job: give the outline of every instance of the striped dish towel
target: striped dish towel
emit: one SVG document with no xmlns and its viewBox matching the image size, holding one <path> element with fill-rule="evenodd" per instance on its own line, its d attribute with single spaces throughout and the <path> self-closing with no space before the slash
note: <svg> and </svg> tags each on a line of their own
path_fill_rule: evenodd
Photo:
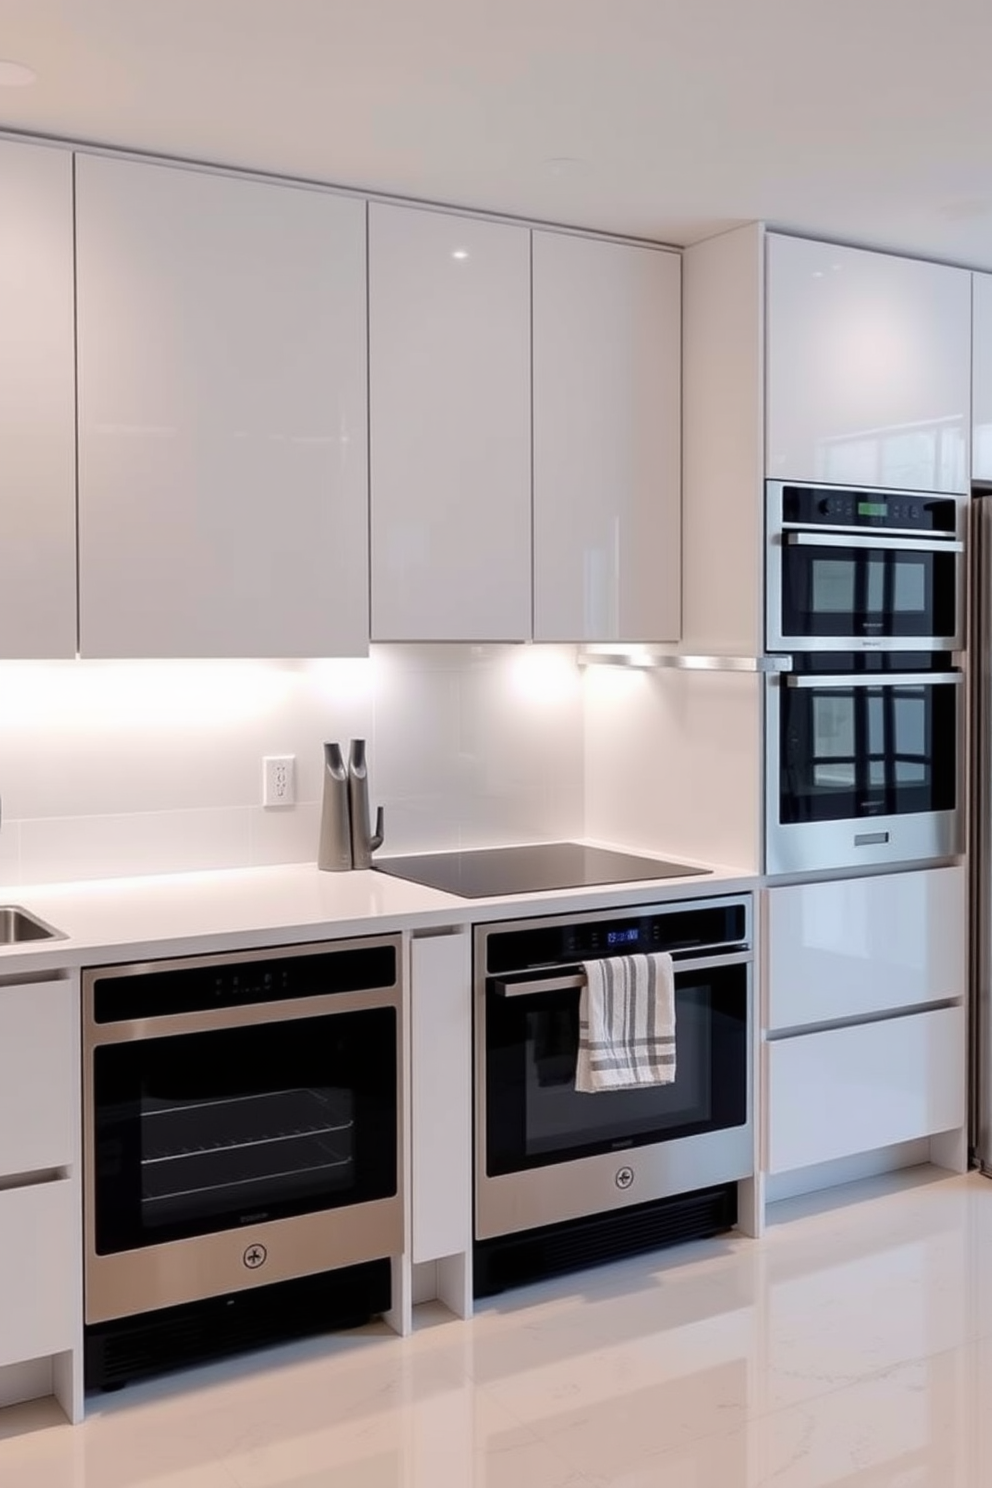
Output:
<svg viewBox="0 0 992 1488">
<path fill-rule="evenodd" d="M 585 981 L 580 996 L 579 1046 L 574 1089 L 587 1093 L 673 1083 L 676 1076 L 675 1006 L 672 958 L 667 952 L 604 958 L 583 963 Z"/>
</svg>

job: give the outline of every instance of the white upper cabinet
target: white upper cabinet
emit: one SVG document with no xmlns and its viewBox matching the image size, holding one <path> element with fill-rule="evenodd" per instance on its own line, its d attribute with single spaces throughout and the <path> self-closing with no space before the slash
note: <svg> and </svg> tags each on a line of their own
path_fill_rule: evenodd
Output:
<svg viewBox="0 0 992 1488">
<path fill-rule="evenodd" d="M 323 192 L 146 163 L 81 155 L 77 157 L 80 649 L 85 656 L 294 656 L 362 654 L 368 642 L 365 203 Z"/>
<path fill-rule="evenodd" d="M 533 237 L 534 640 L 543 641 L 669 641 L 680 634 L 680 259 L 673 253 L 535 230 Z"/>
<path fill-rule="evenodd" d="M 971 363 L 971 274 L 961 269 L 772 234 L 767 239 L 767 345 L 766 470 L 769 477 L 894 488 L 960 492 L 967 490 Z"/>
<path fill-rule="evenodd" d="M 7 141 L 0 143 L 0 492 L 3 538 L 0 548 L 0 656 L 7 658 L 61 658 L 76 654 L 75 420 L 73 286 L 72 156 L 65 150 Z"/>
<path fill-rule="evenodd" d="M 973 277 L 973 392 L 972 415 L 972 478 L 978 481 L 992 481 L 992 274 L 975 273 Z"/>
<path fill-rule="evenodd" d="M 369 250 L 372 639 L 387 641 L 503 641 L 528 639 L 531 633 L 530 236 L 526 228 L 374 202 L 369 207 Z"/>
</svg>

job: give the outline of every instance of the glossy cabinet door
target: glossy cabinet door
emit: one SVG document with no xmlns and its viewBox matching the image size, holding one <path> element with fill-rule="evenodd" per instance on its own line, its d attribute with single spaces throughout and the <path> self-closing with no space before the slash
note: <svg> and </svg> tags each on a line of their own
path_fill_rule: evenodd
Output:
<svg viewBox="0 0 992 1488">
<path fill-rule="evenodd" d="M 80 596 L 80 651 L 87 656 L 297 656 L 362 654 L 368 642 L 365 204 L 321 191 L 86 154 L 77 157 Z"/>
<path fill-rule="evenodd" d="M 680 635 L 680 258 L 674 253 L 535 230 L 533 237 L 534 479 L 534 639 L 541 641 L 670 641 Z"/>
<path fill-rule="evenodd" d="M 964 999 L 967 985 L 967 882 L 964 867 L 957 866 L 780 887 L 767 890 L 765 937 L 767 969 L 766 1026 L 773 1031 L 843 1020 L 929 1003 Z"/>
<path fill-rule="evenodd" d="M 766 470 L 769 477 L 889 488 L 961 492 L 967 490 L 971 365 L 971 276 L 966 270 L 879 253 L 770 234 L 767 240 Z"/>
<path fill-rule="evenodd" d="M 530 236 L 526 228 L 374 202 L 369 207 L 369 250 L 372 639 L 386 641 L 491 641 L 528 639 L 531 633 Z"/>
<path fill-rule="evenodd" d="M 0 658 L 65 658 L 76 654 L 75 421 L 73 278 L 72 155 L 67 150 L 3 140 L 0 144 L 0 454 Z"/>
<path fill-rule="evenodd" d="M 30 983 L 0 989 L 0 1188 L 4 1177 L 67 1166 L 74 1161 L 79 1098 L 79 1057 L 77 1043 L 78 987 L 66 980 Z"/>
<path fill-rule="evenodd" d="M 975 481 L 992 482 L 992 274 L 976 273 L 972 276 L 973 286 L 973 391 L 972 414 L 972 476 Z"/>
<path fill-rule="evenodd" d="M 965 1121 L 964 1008 L 949 1007 L 765 1043 L 767 1108 L 765 1164 L 768 1172 L 778 1173 L 952 1130 Z"/>
</svg>

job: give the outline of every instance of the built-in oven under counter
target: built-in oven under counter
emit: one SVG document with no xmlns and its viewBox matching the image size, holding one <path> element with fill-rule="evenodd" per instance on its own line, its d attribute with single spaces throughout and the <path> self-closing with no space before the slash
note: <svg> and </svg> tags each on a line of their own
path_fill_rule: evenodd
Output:
<svg viewBox="0 0 992 1488">
<path fill-rule="evenodd" d="M 86 1383 L 103 1387 L 270 1340 L 367 1320 L 391 1306 L 391 1259 L 403 1249 L 402 1138 L 402 964 L 400 937 L 392 935 L 90 969 L 83 973 Z"/>
<path fill-rule="evenodd" d="M 752 1100 L 752 906 L 749 894 L 479 926 L 474 938 L 475 1088 L 475 1292 L 478 1297 L 539 1275 L 727 1230 L 736 1220 L 736 1183 L 754 1172 Z M 583 961 L 631 951 L 670 951 L 675 975 L 677 1075 L 672 1084 L 587 1094 L 574 1089 Z"/>
</svg>

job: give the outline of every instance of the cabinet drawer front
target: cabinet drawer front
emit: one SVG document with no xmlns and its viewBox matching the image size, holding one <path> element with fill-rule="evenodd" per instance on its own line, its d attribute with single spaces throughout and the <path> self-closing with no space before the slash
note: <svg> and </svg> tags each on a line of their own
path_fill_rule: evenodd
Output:
<svg viewBox="0 0 992 1488">
<path fill-rule="evenodd" d="M 964 868 L 952 867 L 861 879 L 773 888 L 767 895 L 767 1026 L 772 1030 L 843 1019 L 889 1009 L 962 998 L 966 987 L 966 886 Z"/>
<path fill-rule="evenodd" d="M 965 1089 L 964 1009 L 953 1007 L 854 1027 L 820 1032 L 766 1045 L 767 1138 L 766 1169 L 773 1174 L 954 1129 L 964 1122 Z"/>
<path fill-rule="evenodd" d="M 78 1187 L 72 1180 L 59 1181 L 0 1191 L 0 1366 L 42 1357 L 73 1347 L 80 1315 L 80 1288 L 81 1246 L 75 1206 L 78 1202 Z"/>
<path fill-rule="evenodd" d="M 79 1099 L 76 1047 L 76 995 L 72 981 L 27 984 L 0 990 L 0 1176 L 67 1165 L 74 1160 L 75 1113 Z"/>
</svg>

